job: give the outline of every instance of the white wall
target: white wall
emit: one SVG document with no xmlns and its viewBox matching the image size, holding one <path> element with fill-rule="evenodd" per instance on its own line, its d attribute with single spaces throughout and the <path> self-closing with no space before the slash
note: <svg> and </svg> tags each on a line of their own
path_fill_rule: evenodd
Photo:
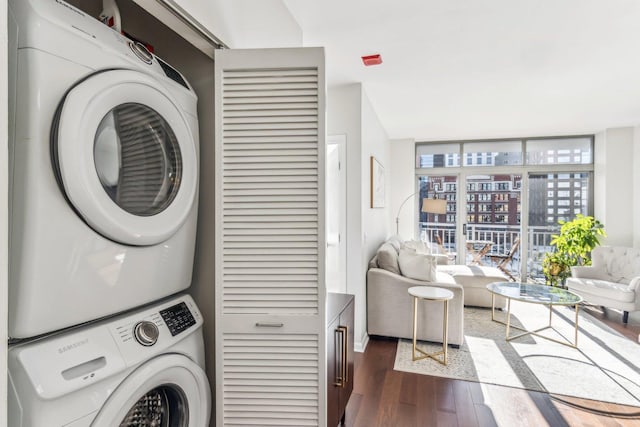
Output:
<svg viewBox="0 0 640 427">
<path fill-rule="evenodd" d="M 399 215 L 398 212 L 403 201 L 410 195 L 417 191 L 415 176 L 415 141 L 412 139 L 403 139 L 401 140 L 393 140 L 390 145 L 391 157 L 390 171 L 391 175 L 390 186 L 391 198 L 390 205 L 391 223 L 390 227 L 391 233 L 400 235 L 405 240 L 416 238 L 416 216 L 418 201 L 416 194 L 403 205 Z M 398 215 L 398 232 L 396 233 L 396 215 Z"/>
<path fill-rule="evenodd" d="M 634 129 L 634 140 L 632 146 L 634 147 L 632 157 L 632 164 L 636 166 L 632 168 L 632 187 L 634 191 L 631 192 L 634 196 L 632 208 L 633 210 L 633 247 L 640 248 L 640 195 L 635 195 L 640 187 L 640 167 L 636 167 L 640 164 L 640 126 L 636 126 Z"/>
<path fill-rule="evenodd" d="M 361 85 L 357 84 L 329 88 L 327 95 L 327 134 L 344 134 L 346 138 L 346 166 L 347 180 L 346 233 L 346 250 L 347 254 L 346 267 L 347 293 L 355 294 L 355 325 L 354 338 L 356 348 L 361 348 L 363 344 L 361 312 L 364 308 L 359 293 L 360 285 L 365 279 L 364 273 L 360 267 L 363 263 L 362 248 L 362 227 L 361 184 L 362 165 L 360 161 L 362 156 L 361 119 L 361 109 L 360 105 L 361 93 Z"/>
<path fill-rule="evenodd" d="M 8 166 L 8 106 L 6 101 L 8 97 L 8 79 L 7 72 L 3 71 L 0 75 L 0 100 L 6 100 L 0 103 L 0 297 L 0 342 L 6 343 L 8 338 L 7 319 L 8 267 Z M 6 1 L 0 8 L 0 70 L 8 70 L 7 62 L 8 54 L 7 49 L 8 45 L 7 30 L 7 12 Z M 0 377 L 0 426 L 6 426 L 7 418 L 7 376 L 3 374 Z M 7 347 L 2 344 L 0 354 L 0 373 L 7 373 Z"/>
<path fill-rule="evenodd" d="M 391 154 L 390 141 L 364 89 L 361 92 L 362 160 L 362 179 L 363 185 L 362 189 L 363 223 L 364 232 L 363 237 L 365 262 L 364 267 L 366 271 L 368 262 L 374 255 L 380 244 L 389 237 L 391 231 L 389 226 L 391 191 L 390 183 L 391 179 Z M 370 159 L 373 155 L 383 166 L 385 170 L 385 208 L 370 208 L 370 172 Z"/>
<path fill-rule="evenodd" d="M 302 31 L 297 23 L 281 0 L 232 0 L 162 0 L 166 3 L 177 6 L 203 25 L 215 36 L 230 48 L 296 47 L 302 46 Z"/>
<path fill-rule="evenodd" d="M 366 272 L 368 262 L 381 242 L 389 235 L 390 167 L 390 148 L 388 138 L 360 83 L 331 87 L 328 92 L 328 134 L 346 134 L 347 208 L 346 240 L 347 250 L 347 293 L 355 295 L 355 346 L 357 350 L 364 350 L 368 337 L 366 331 Z M 385 208 L 370 209 L 370 158 L 373 154 L 385 167 L 386 197 Z"/>
<path fill-rule="evenodd" d="M 368 339 L 366 327 L 366 273 L 369 260 L 374 256 L 377 249 L 380 245 L 390 234 L 389 226 L 391 191 L 390 185 L 391 177 L 390 172 L 391 168 L 390 141 L 364 89 L 361 92 L 361 102 L 362 150 L 361 163 L 362 167 L 361 174 L 362 179 L 361 196 L 363 235 L 363 258 L 360 267 L 363 273 L 365 280 L 353 284 L 353 292 L 356 296 L 356 307 L 362 308 L 356 315 L 356 322 L 355 329 L 361 338 L 359 348 L 363 350 Z M 385 208 L 371 208 L 370 195 L 371 175 L 371 156 L 375 157 L 385 168 Z"/>
<path fill-rule="evenodd" d="M 633 179 L 635 175 L 634 167 L 634 157 L 638 155 L 634 146 L 634 141 L 637 137 L 634 127 L 605 129 L 596 135 L 594 151 L 594 216 L 604 224 L 607 237 L 602 243 L 608 245 L 631 246 L 638 241 L 640 229 L 633 227 L 640 212 L 635 208 L 638 203 L 635 188 L 639 188 Z"/>
</svg>

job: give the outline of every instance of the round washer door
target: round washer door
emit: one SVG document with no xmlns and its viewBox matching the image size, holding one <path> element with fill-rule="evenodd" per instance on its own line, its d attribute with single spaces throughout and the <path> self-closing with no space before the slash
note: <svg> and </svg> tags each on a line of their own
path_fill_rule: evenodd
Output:
<svg viewBox="0 0 640 427">
<path fill-rule="evenodd" d="M 53 133 L 56 163 L 67 197 L 76 210 L 93 229 L 111 240 L 130 245 L 150 245 L 160 243 L 173 235 L 183 224 L 193 205 L 197 190 L 198 163 L 194 138 L 185 116 L 177 103 L 152 76 L 130 70 L 113 70 L 97 73 L 80 82 L 69 91 L 60 107 L 57 128 Z"/>
<path fill-rule="evenodd" d="M 204 427 L 208 426 L 211 409 L 210 389 L 206 375 L 200 367 L 187 357 L 177 354 L 167 354 L 148 361 L 135 370 L 119 385 L 101 408 L 93 422 L 91 427 L 114 427 L 147 426 L 170 427 Z"/>
</svg>

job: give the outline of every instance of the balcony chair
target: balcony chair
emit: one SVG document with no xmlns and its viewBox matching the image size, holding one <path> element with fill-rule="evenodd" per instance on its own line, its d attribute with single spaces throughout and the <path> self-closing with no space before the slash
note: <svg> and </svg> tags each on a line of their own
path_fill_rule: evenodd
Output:
<svg viewBox="0 0 640 427">
<path fill-rule="evenodd" d="M 505 254 L 489 254 L 487 255 L 493 263 L 496 263 L 496 267 L 506 274 L 512 281 L 516 281 L 516 278 L 512 275 L 511 271 L 507 267 L 512 261 L 513 257 L 517 252 L 519 247 L 520 241 L 519 237 L 514 240 L 512 245 L 509 251 Z"/>
<path fill-rule="evenodd" d="M 446 256 L 448 260 L 447 264 L 454 264 L 456 260 L 457 253 L 455 252 L 450 252 L 444 247 L 442 238 L 439 234 L 435 234 L 434 237 L 435 242 L 437 246 L 437 253 L 439 254 L 446 255 Z"/>
</svg>

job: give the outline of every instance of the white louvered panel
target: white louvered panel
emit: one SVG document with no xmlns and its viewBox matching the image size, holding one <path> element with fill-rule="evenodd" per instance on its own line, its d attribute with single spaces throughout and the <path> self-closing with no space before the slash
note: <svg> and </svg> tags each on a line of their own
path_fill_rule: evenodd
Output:
<svg viewBox="0 0 640 427">
<path fill-rule="evenodd" d="M 288 129 L 308 129 L 308 123 L 317 123 L 317 120 L 311 116 L 299 116 L 294 119 L 289 117 L 286 122 L 282 119 L 275 119 L 272 117 L 255 117 L 249 118 L 235 117 L 226 119 L 225 128 L 228 131 L 266 130 L 280 129 L 285 123 Z"/>
<path fill-rule="evenodd" d="M 225 205 L 226 210 L 224 214 L 230 216 L 234 215 L 234 210 L 242 210 L 237 215 L 243 215 L 242 209 L 252 209 L 246 211 L 247 213 L 252 212 L 255 214 L 257 212 L 263 212 L 267 215 L 277 212 L 291 212 L 287 209 L 293 209 L 307 208 L 312 209 L 317 212 L 318 210 L 318 203 L 314 202 L 291 202 L 285 203 L 281 201 L 279 202 L 250 203 L 240 202 L 227 202 Z"/>
<path fill-rule="evenodd" d="M 249 144 L 245 144 L 238 147 L 234 147 L 234 149 L 225 150 L 224 154 L 226 158 L 226 163 L 238 162 L 234 157 L 242 157 L 246 162 L 250 161 L 248 157 L 249 155 L 262 156 L 258 158 L 261 160 L 265 159 L 265 156 L 277 155 L 278 159 L 282 159 L 282 156 L 313 156 L 317 161 L 317 147 L 312 147 L 298 148 L 294 150 L 281 144 L 269 144 L 275 147 L 269 148 L 262 147 L 262 149 L 248 148 Z M 285 158 L 285 160 L 290 160 L 290 158 Z"/>
<path fill-rule="evenodd" d="M 273 246 L 269 248 L 268 254 L 261 248 L 256 248 L 256 251 L 252 252 L 249 251 L 245 248 L 239 248 L 231 247 L 226 250 L 225 257 L 231 257 L 235 255 L 253 255 L 257 257 L 260 256 L 274 256 L 284 255 L 288 256 L 295 255 L 303 256 L 308 255 L 317 255 L 318 252 L 316 248 L 292 247 L 280 248 L 282 247 Z"/>
<path fill-rule="evenodd" d="M 256 146 L 256 143 L 238 143 L 227 148 L 224 153 L 226 163 L 236 163 L 239 157 L 244 157 L 247 162 L 258 161 L 268 161 L 270 156 L 276 157 L 277 161 L 297 161 L 291 157 L 308 156 L 313 156 L 317 161 L 317 146 L 313 147 L 313 143 L 305 142 L 298 142 L 290 143 L 263 143 L 261 148 L 250 148 Z M 253 159 L 251 156 L 255 156 Z"/>
<path fill-rule="evenodd" d="M 249 230 L 258 230 L 256 232 L 267 229 L 289 230 L 296 229 L 307 229 L 314 233 L 318 230 L 314 227 L 317 223 L 313 222 L 281 222 L 283 223 L 268 222 L 263 219 L 262 221 L 246 223 L 244 224 L 231 221 L 227 226 L 227 230 L 232 231 L 230 230 L 236 229 L 243 234 L 252 232 Z M 300 231 L 304 233 L 304 230 Z"/>
<path fill-rule="evenodd" d="M 225 111 L 225 119 L 230 123 L 236 123 L 240 120 L 246 120 L 249 118 L 257 120 L 264 120 L 270 123 L 275 121 L 270 117 L 287 117 L 287 121 L 290 117 L 292 121 L 296 121 L 304 117 L 314 116 L 316 119 L 318 112 L 317 108 L 302 108 L 286 109 L 281 106 L 277 109 L 270 110 L 266 109 L 258 109 L 240 108 L 237 106 L 229 106 Z"/>
<path fill-rule="evenodd" d="M 295 202 L 299 201 L 306 202 L 317 202 L 317 191 L 302 190 L 291 188 L 288 192 L 281 189 L 274 191 L 265 190 L 262 194 L 259 195 L 243 193 L 245 194 L 238 194 L 236 190 L 229 191 L 225 191 L 223 201 L 229 203 L 250 203 L 252 204 L 256 202 Z"/>
<path fill-rule="evenodd" d="M 233 114 L 229 113 L 225 119 L 226 126 L 229 130 L 242 127 L 242 129 L 255 129 L 264 126 L 273 127 L 278 125 L 281 123 L 287 123 L 289 127 L 294 127 L 301 123 L 307 122 L 314 123 L 318 123 L 318 117 L 314 114 L 301 114 L 287 117 L 286 120 L 282 118 L 275 118 L 269 115 L 254 116 L 250 117 L 246 114 L 241 114 L 235 111 Z"/>
<path fill-rule="evenodd" d="M 226 184 L 227 191 L 240 190 L 248 190 L 259 191 L 269 189 L 286 189 L 309 188 L 316 189 L 317 185 L 315 180 L 309 179 L 309 176 L 304 176 L 297 182 L 288 182 L 281 179 L 275 180 L 265 180 L 257 183 L 243 180 L 236 177 L 229 177 Z"/>
<path fill-rule="evenodd" d="M 310 178 L 316 176 L 312 171 L 301 171 L 298 169 L 263 170 L 248 170 L 229 170 L 225 171 L 225 175 L 229 178 L 229 182 L 235 182 L 244 178 L 244 179 L 255 178 L 257 175 L 265 179 L 257 182 L 275 182 L 277 181 L 286 182 L 286 179 L 291 179 L 291 176 L 295 176 L 301 179 Z"/>
<path fill-rule="evenodd" d="M 230 226 L 236 221 L 248 223 L 276 222 L 292 222 L 299 221 L 306 222 L 308 221 L 317 222 L 318 218 L 317 215 L 313 214 L 300 213 L 297 215 L 284 215 L 280 214 L 270 215 L 255 215 L 255 211 L 251 212 L 250 211 L 245 215 L 239 215 L 228 219 L 226 223 Z"/>
<path fill-rule="evenodd" d="M 260 69 L 256 68 L 256 69 L 236 71 L 230 70 L 226 72 L 231 84 L 233 82 L 233 78 L 237 78 L 239 76 L 251 82 L 264 83 L 273 82 L 273 77 L 287 77 L 288 80 L 295 81 L 306 81 L 305 76 L 312 75 L 310 76 L 315 76 L 317 72 L 315 68 L 306 68 L 309 73 L 304 73 L 299 69 L 277 68 L 279 69 Z"/>
<path fill-rule="evenodd" d="M 282 225 L 278 224 L 277 223 L 276 228 L 263 227 L 258 229 L 238 228 L 228 228 L 225 230 L 224 237 L 229 237 L 229 240 L 233 240 L 237 237 L 244 237 L 245 242 L 255 238 L 258 241 L 266 237 L 270 238 L 275 236 L 279 239 L 285 239 L 289 237 L 293 240 L 298 240 L 305 235 L 309 236 L 309 239 L 317 238 L 318 232 L 317 228 L 282 228 Z"/>
<path fill-rule="evenodd" d="M 224 365 L 223 381 L 224 385 L 223 407 L 225 425 L 264 426 L 317 426 L 319 422 L 319 389 L 320 377 L 318 351 L 318 335 L 278 334 L 225 334 Z"/>
<path fill-rule="evenodd" d="M 261 162 L 256 160 L 249 163 L 248 162 L 230 165 L 224 165 L 233 170 L 237 173 L 246 170 L 258 171 L 261 170 L 270 170 L 271 173 L 280 171 L 278 169 L 287 169 L 294 170 L 303 175 L 307 172 L 307 174 L 317 174 L 316 163 L 309 159 L 296 162 L 296 159 L 282 159 L 274 161 Z"/>
<path fill-rule="evenodd" d="M 262 216 L 255 220 L 255 210 L 247 209 L 243 211 L 235 209 L 237 210 L 233 210 L 234 216 L 228 219 L 227 224 L 231 224 L 235 222 L 242 222 L 251 223 L 268 221 L 271 217 L 275 221 L 289 221 L 292 215 L 298 215 L 304 218 L 304 220 L 309 220 L 313 221 L 318 219 L 316 213 L 316 209 L 302 209 L 290 210 L 282 209 L 277 212 L 271 212 L 271 214 Z"/>
<path fill-rule="evenodd" d="M 270 244 L 278 244 L 282 247 L 286 247 L 290 245 L 295 248 L 297 243 L 304 243 L 315 244 L 317 236 L 311 235 L 241 235 L 226 235 L 225 240 L 230 247 L 237 247 L 241 246 L 249 249 L 254 248 L 266 248 L 270 247 Z"/>
<path fill-rule="evenodd" d="M 298 179 L 318 176 L 318 115 L 298 115 L 296 120 L 289 120 L 289 114 L 262 116 L 250 109 L 257 105 L 264 110 L 275 111 L 282 103 L 291 104 L 288 108 L 317 111 L 318 89 L 316 72 L 312 70 L 290 71 L 286 73 L 263 71 L 241 71 L 226 73 L 223 80 L 225 113 L 228 107 L 238 107 L 251 113 L 244 117 L 235 113 L 231 118 L 223 113 L 223 190 L 222 199 L 225 209 L 223 232 L 224 249 L 227 243 L 245 242 L 244 251 L 230 257 L 223 253 L 223 276 L 225 283 L 222 295 L 222 306 L 225 313 L 315 314 L 319 312 L 317 291 L 312 291 L 318 276 L 318 257 L 314 256 L 303 258 L 285 255 L 265 259 L 260 250 L 265 239 L 273 239 L 283 242 L 304 240 L 318 244 L 318 219 L 309 221 L 308 215 L 290 215 L 287 221 L 282 220 L 282 211 L 307 207 L 317 217 L 318 180 L 306 180 L 303 187 Z M 256 171 L 265 171 L 269 177 L 281 176 L 277 186 L 268 185 Z M 237 186 L 236 177 L 244 177 L 242 189 Z M 260 210 L 260 219 L 254 219 L 256 208 Z M 290 171 L 287 175 L 279 175 L 282 170 Z M 245 292 L 248 287 L 254 289 L 252 294 Z M 243 171 L 251 171 L 252 175 L 243 175 Z M 243 285 L 236 288 L 238 278 Z M 279 277 L 277 282 L 268 279 Z M 273 209 L 278 211 L 271 216 Z"/>
<path fill-rule="evenodd" d="M 276 49 L 274 58 L 260 51 L 216 52 L 216 190 L 216 321 L 217 425 L 270 426 L 320 426 L 326 423 L 325 327 L 324 250 L 324 132 L 324 61 L 321 49 Z"/>
<path fill-rule="evenodd" d="M 275 120 L 271 117 L 270 120 L 255 124 L 241 123 L 225 124 L 224 137 L 234 138 L 244 136 L 270 136 L 279 135 L 277 136 L 317 135 L 317 122 L 311 121 L 307 121 L 285 122 L 281 120 Z"/>
</svg>

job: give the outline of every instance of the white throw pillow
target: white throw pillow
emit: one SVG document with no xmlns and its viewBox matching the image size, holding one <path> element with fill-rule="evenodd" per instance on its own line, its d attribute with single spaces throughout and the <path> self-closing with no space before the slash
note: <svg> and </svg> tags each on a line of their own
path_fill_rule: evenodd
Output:
<svg viewBox="0 0 640 427">
<path fill-rule="evenodd" d="M 412 250 L 415 252 L 422 254 L 427 254 L 429 253 L 429 249 L 428 245 L 424 242 L 415 240 L 405 241 L 401 249 L 403 248 Z"/>
<path fill-rule="evenodd" d="M 436 258 L 431 255 L 417 253 L 416 251 L 409 249 L 402 248 L 399 253 L 398 262 L 401 274 L 406 277 L 418 280 L 432 282 L 436 276 Z"/>
<path fill-rule="evenodd" d="M 378 267 L 386 270 L 396 274 L 400 274 L 398 263 L 398 254 L 393 246 L 385 242 L 377 251 L 377 261 Z"/>
</svg>

